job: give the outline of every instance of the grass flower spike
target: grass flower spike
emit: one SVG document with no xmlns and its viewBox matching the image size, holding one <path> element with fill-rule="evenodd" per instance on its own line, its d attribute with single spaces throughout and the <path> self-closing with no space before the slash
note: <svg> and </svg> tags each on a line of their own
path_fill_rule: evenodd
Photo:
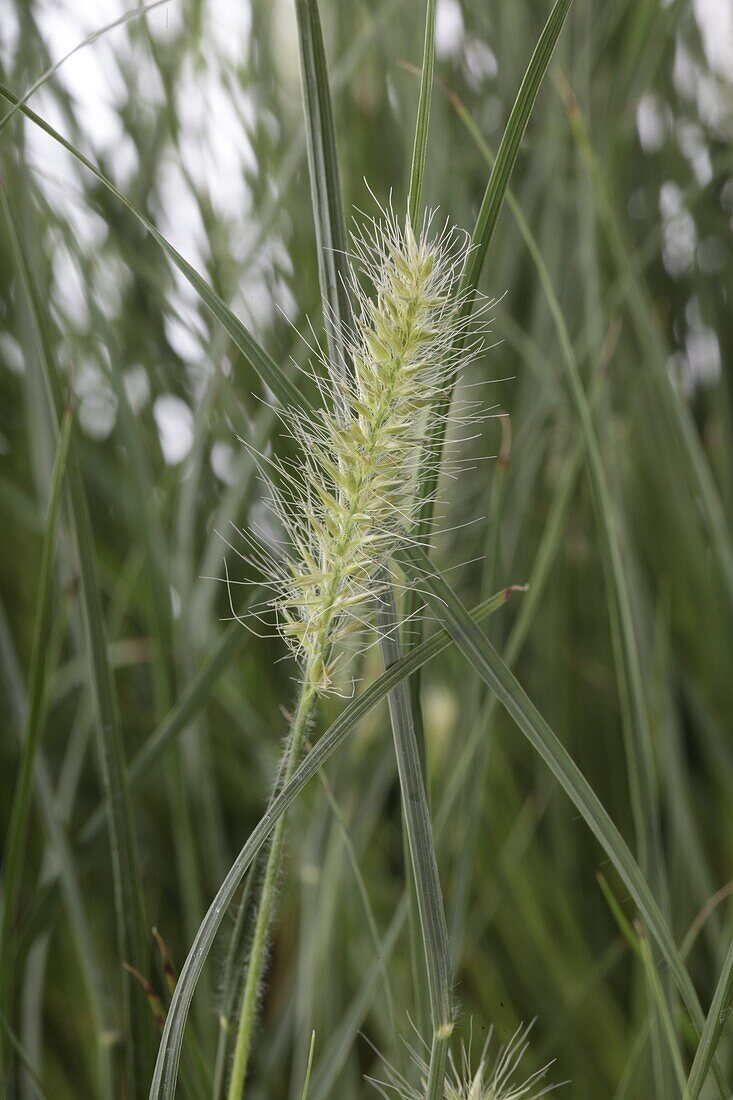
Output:
<svg viewBox="0 0 733 1100">
<path fill-rule="evenodd" d="M 562 1084 L 548 1084 L 546 1079 L 551 1063 L 522 1080 L 517 1079 L 519 1066 L 529 1046 L 528 1039 L 532 1024 L 525 1027 L 520 1025 L 507 1044 L 500 1049 L 492 1065 L 488 1056 L 493 1033 L 491 1028 L 484 1044 L 477 1069 L 472 1069 L 470 1047 L 461 1046 L 460 1056 L 457 1060 L 451 1052 L 449 1061 L 450 1071 L 444 1083 L 444 1100 L 538 1100 L 559 1088 Z M 410 1046 L 410 1055 L 420 1077 L 420 1084 L 416 1087 L 392 1067 L 387 1067 L 388 1081 L 371 1081 L 387 1100 L 424 1100 L 429 1065 L 417 1050 Z"/>
<path fill-rule="evenodd" d="M 454 289 L 467 252 L 467 237 L 447 226 L 434 239 L 430 237 L 432 218 L 426 217 L 420 237 L 415 236 L 409 224 L 403 229 L 391 212 L 371 223 L 354 242 L 350 287 L 354 308 L 354 326 L 341 334 L 354 370 L 350 375 L 319 383 L 324 397 L 324 410 L 305 419 L 301 410 L 287 409 L 281 418 L 298 443 L 301 456 L 296 467 L 275 462 L 275 508 L 286 535 L 288 547 L 284 562 L 267 562 L 268 572 L 277 569 L 278 587 L 273 603 L 280 629 L 304 667 L 306 679 L 322 693 L 332 687 L 333 647 L 364 626 L 368 603 L 375 595 L 375 579 L 402 541 L 410 538 L 420 501 L 415 499 L 416 471 L 422 452 L 426 411 L 461 366 L 475 353 L 478 339 L 475 334 L 457 359 L 457 327 L 463 324 Z"/>
<path fill-rule="evenodd" d="M 268 474 L 274 508 L 286 536 L 286 551 L 279 559 L 256 546 L 253 560 L 274 592 L 272 603 L 279 627 L 302 667 L 301 693 L 292 722 L 282 779 L 287 783 L 297 766 L 313 704 L 320 694 L 333 690 L 334 647 L 365 628 L 394 553 L 411 536 L 421 501 L 416 499 L 417 469 L 427 459 L 423 442 L 428 409 L 478 347 L 479 334 L 459 342 L 462 303 L 455 290 L 467 253 L 468 237 L 448 226 L 431 238 L 432 216 L 426 216 L 419 238 L 390 212 L 382 211 L 383 218 L 368 222 L 366 230 L 354 240 L 349 282 L 354 318 L 351 328 L 340 332 L 352 369 L 348 377 L 331 368 L 325 381 L 317 379 L 323 398 L 323 409 L 307 417 L 300 408 L 281 412 L 283 423 L 298 445 L 298 462 L 271 459 Z M 283 817 L 273 833 L 242 996 L 228 1100 L 240 1100 L 244 1086 L 284 837 Z M 452 350 L 460 344 L 465 349 L 458 355 Z"/>
</svg>

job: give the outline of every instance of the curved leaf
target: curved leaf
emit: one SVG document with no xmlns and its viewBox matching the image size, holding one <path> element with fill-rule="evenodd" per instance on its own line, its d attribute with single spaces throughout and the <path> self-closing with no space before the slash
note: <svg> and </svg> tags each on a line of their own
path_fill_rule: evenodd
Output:
<svg viewBox="0 0 733 1100">
<path fill-rule="evenodd" d="M 233 864 L 201 924 L 183 967 L 175 990 L 163 1033 L 150 1092 L 150 1100 L 170 1099 L 174 1096 L 187 1016 L 197 982 L 229 905 L 247 870 L 280 819 L 303 788 L 351 733 L 362 718 L 406 677 L 437 655 L 451 643 L 444 630 L 440 632 L 391 666 L 379 679 L 348 705 L 301 764 L 290 781 L 273 800 Z M 505 603 L 512 590 L 505 589 L 477 607 L 474 612 L 479 621 Z"/>
<path fill-rule="evenodd" d="M 670 970 L 698 1035 L 702 1032 L 705 1022 L 699 999 L 667 922 L 644 876 L 622 836 L 585 777 L 496 650 L 446 581 L 435 572 L 427 555 L 418 546 L 401 552 L 400 557 L 413 579 L 421 584 L 434 611 L 472 667 L 491 689 L 535 749 L 545 761 L 592 831 L 626 885 Z M 721 1095 L 727 1098 L 722 1074 L 716 1069 Z"/>
</svg>

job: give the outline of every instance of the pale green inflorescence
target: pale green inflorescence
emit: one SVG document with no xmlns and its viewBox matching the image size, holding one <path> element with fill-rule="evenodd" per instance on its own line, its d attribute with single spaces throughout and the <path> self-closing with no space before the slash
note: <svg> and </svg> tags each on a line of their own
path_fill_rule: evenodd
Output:
<svg viewBox="0 0 733 1100">
<path fill-rule="evenodd" d="M 427 410 L 478 345 L 476 329 L 468 340 L 457 341 L 462 323 L 455 288 L 467 251 L 466 236 L 447 226 L 435 238 L 430 235 L 431 221 L 428 217 L 418 238 L 388 212 L 354 240 L 349 288 L 354 306 L 354 324 L 342 334 L 352 366 L 349 375 L 330 382 L 323 409 L 307 418 L 301 410 L 286 409 L 281 418 L 300 446 L 298 466 L 274 462 L 278 488 L 273 490 L 276 511 L 286 531 L 288 550 L 278 565 L 278 584 L 273 602 L 280 629 L 306 670 L 307 683 L 320 693 L 332 689 L 333 647 L 364 627 L 368 601 L 377 594 L 375 580 L 401 542 L 410 537 L 420 502 L 415 497 L 417 462 L 426 460 L 423 445 Z"/>
<path fill-rule="evenodd" d="M 443 1100 L 539 1100 L 568 1082 L 549 1084 L 546 1079 L 551 1063 L 527 1077 L 519 1080 L 518 1073 L 520 1064 L 528 1048 L 529 1027 L 519 1027 L 505 1046 L 500 1049 L 492 1063 L 488 1056 L 493 1030 L 489 1031 L 477 1068 L 472 1070 L 470 1048 L 461 1047 L 460 1059 L 450 1055 L 450 1067 L 444 1083 Z M 419 1085 L 414 1085 L 392 1067 L 387 1066 L 387 1081 L 371 1081 L 386 1100 L 424 1100 L 427 1082 L 428 1066 L 419 1052 L 410 1047 L 410 1053 L 419 1078 Z"/>
</svg>

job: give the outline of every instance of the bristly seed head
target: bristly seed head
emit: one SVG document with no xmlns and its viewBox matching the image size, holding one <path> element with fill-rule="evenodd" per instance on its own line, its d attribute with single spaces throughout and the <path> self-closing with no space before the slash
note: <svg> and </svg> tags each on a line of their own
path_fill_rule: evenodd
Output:
<svg viewBox="0 0 733 1100">
<path fill-rule="evenodd" d="M 260 553 L 258 564 L 266 576 L 275 577 L 273 605 L 281 632 L 301 662 L 310 685 L 321 693 L 332 688 L 333 647 L 364 627 L 368 601 L 377 595 L 375 579 L 402 542 L 410 538 L 421 502 L 415 496 L 417 464 L 426 459 L 423 446 L 427 411 L 481 345 L 477 323 L 464 320 L 456 290 L 468 249 L 468 237 L 447 225 L 436 237 L 431 235 L 432 216 L 426 216 L 419 238 L 388 209 L 354 236 L 348 287 L 354 309 L 353 327 L 340 333 L 353 369 L 348 377 L 317 379 L 325 406 L 312 416 L 292 407 L 281 412 L 281 420 L 299 445 L 301 456 L 297 464 L 271 459 L 269 478 L 275 511 L 286 534 L 285 559 L 275 560 Z"/>
<path fill-rule="evenodd" d="M 528 1048 L 528 1039 L 532 1024 L 525 1027 L 520 1025 L 507 1044 L 500 1049 L 492 1065 L 489 1060 L 489 1049 L 493 1033 L 491 1028 L 484 1044 L 477 1069 L 472 1068 L 470 1046 L 461 1045 L 460 1058 L 456 1059 L 451 1051 L 449 1058 L 449 1071 L 445 1079 L 443 1095 L 444 1100 L 538 1100 L 566 1083 L 546 1084 L 546 1076 L 552 1062 L 520 1082 L 517 1078 L 519 1065 Z M 419 1083 L 416 1087 L 396 1070 L 387 1065 L 387 1081 L 369 1080 L 387 1100 L 425 1100 L 429 1068 L 425 1059 L 414 1047 L 409 1046 L 410 1055 L 418 1073 Z"/>
</svg>

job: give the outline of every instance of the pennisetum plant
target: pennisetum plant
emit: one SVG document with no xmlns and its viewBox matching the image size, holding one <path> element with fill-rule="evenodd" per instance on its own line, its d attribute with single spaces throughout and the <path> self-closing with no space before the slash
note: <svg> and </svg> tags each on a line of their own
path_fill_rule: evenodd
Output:
<svg viewBox="0 0 733 1100">
<path fill-rule="evenodd" d="M 300 689 L 278 778 L 277 798 L 226 879 L 198 932 L 172 1002 L 156 1066 L 150 1098 L 174 1094 L 186 1013 L 225 904 L 265 836 L 271 836 L 241 997 L 228 1098 L 242 1100 L 285 834 L 285 794 L 305 772 L 298 762 L 317 698 L 336 689 L 346 643 L 375 625 L 385 667 L 395 664 L 401 653 L 395 637 L 401 623 L 394 599 L 392 558 L 407 560 L 412 578 L 431 564 L 419 546 L 430 531 L 438 476 L 443 466 L 443 443 L 457 374 L 480 343 L 474 306 L 479 274 L 531 109 L 571 1 L 556 0 L 513 108 L 471 238 L 449 228 L 434 234 L 430 215 L 420 222 L 434 55 L 435 0 L 427 0 L 423 67 L 407 211 L 404 222 L 385 209 L 354 241 L 348 262 L 325 59 L 316 0 L 298 0 L 296 7 L 301 44 L 309 160 L 323 303 L 332 320 L 321 411 L 305 412 L 298 392 L 240 325 L 233 326 L 239 340 L 282 404 L 281 420 L 300 448 L 299 462 L 269 461 L 272 501 L 285 533 L 285 551 L 275 557 L 256 545 L 253 554 L 274 591 L 269 605 L 300 666 Z M 390 690 L 389 699 L 405 826 L 423 944 L 432 1029 L 424 1100 L 444 1100 L 449 1046 L 454 1021 L 449 944 L 427 800 L 410 698 L 405 682 L 398 679 Z M 432 590 L 439 579 L 424 574 L 429 603 L 442 602 Z M 414 598 L 405 598 L 404 607 L 417 613 Z"/>
<path fill-rule="evenodd" d="M 476 350 L 481 338 L 475 320 L 468 323 L 457 288 L 468 251 L 468 237 L 448 224 L 434 233 L 434 217 L 427 215 L 416 235 L 408 217 L 403 225 L 389 208 L 353 237 L 348 283 L 354 319 L 348 330 L 339 333 L 354 369 L 348 377 L 329 363 L 329 382 L 318 380 L 324 401 L 321 409 L 311 415 L 290 407 L 281 412 L 283 425 L 299 446 L 297 462 L 271 459 L 266 470 L 273 507 L 284 533 L 285 551 L 280 558 L 254 543 L 251 556 L 272 589 L 271 609 L 300 666 L 300 688 L 281 771 L 283 784 L 292 777 L 301 754 L 309 721 L 318 697 L 337 690 L 336 671 L 351 639 L 367 631 L 375 607 L 379 609 L 379 629 L 384 631 L 387 586 L 393 581 L 390 563 L 395 553 L 411 539 L 422 502 L 416 494 L 418 463 L 425 464 L 425 423 L 427 413 Z M 280 818 L 272 837 L 243 987 L 228 1100 L 240 1100 L 247 1070 L 270 923 L 272 918 L 285 829 L 284 818 Z"/>
</svg>

